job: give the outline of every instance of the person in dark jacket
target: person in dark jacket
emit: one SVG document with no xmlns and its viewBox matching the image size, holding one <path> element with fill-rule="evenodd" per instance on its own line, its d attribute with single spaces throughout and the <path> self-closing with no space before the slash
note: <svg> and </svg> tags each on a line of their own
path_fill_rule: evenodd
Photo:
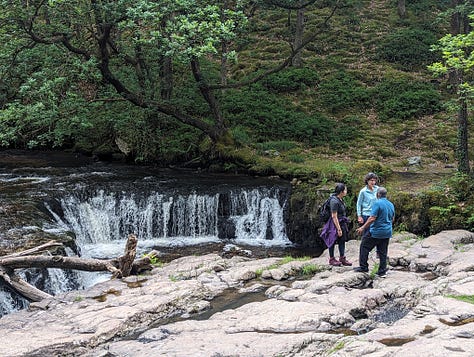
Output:
<svg viewBox="0 0 474 357">
<path fill-rule="evenodd" d="M 346 207 L 343 201 L 343 197 L 347 195 L 347 189 L 346 185 L 342 183 L 337 183 L 334 193 L 330 202 L 331 217 L 324 226 L 321 235 L 321 237 L 326 244 L 328 248 L 330 258 L 329 259 L 329 264 L 333 266 L 339 266 L 343 265 L 350 266 L 353 264 L 347 260 L 345 256 L 345 243 L 348 239 L 348 225 L 349 221 L 346 215 Z M 338 245 L 339 253 L 340 257 L 338 261 L 335 257 L 335 245 Z"/>
</svg>

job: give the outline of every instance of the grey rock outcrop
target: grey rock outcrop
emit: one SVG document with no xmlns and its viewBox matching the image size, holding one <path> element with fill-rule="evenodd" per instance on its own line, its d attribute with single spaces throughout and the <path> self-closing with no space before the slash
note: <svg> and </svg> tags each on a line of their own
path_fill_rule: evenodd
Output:
<svg viewBox="0 0 474 357">
<path fill-rule="evenodd" d="M 241 256 L 226 259 L 216 254 L 180 258 L 153 270 L 149 275 L 105 282 L 83 291 L 75 291 L 31 305 L 30 309 L 5 316 L 0 319 L 0 356 L 279 356 L 391 356 L 474 356 L 474 233 L 459 230 L 442 232 L 422 240 L 410 234 L 399 234 L 392 240 L 389 250 L 391 269 L 385 278 L 374 277 L 370 274 L 353 272 L 351 267 L 328 267 L 326 255 L 308 260 L 295 260 L 288 262 L 282 258 L 253 259 Z M 347 256 L 354 259 L 358 254 L 359 241 L 349 241 Z M 213 306 L 218 299 L 228 300 L 220 307 Z M 311 278 L 303 277 L 301 273 L 312 271 Z M 371 256 L 371 263 L 376 264 L 375 256 Z"/>
</svg>

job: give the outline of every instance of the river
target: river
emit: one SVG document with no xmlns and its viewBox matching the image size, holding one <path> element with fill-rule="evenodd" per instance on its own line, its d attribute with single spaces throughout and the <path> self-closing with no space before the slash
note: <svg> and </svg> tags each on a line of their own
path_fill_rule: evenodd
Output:
<svg viewBox="0 0 474 357">
<path fill-rule="evenodd" d="M 210 173 L 199 171 L 96 162 L 87 157 L 59 152 L 37 152 L 5 151 L 0 154 L 0 211 L 3 218 L 0 223 L 0 255 L 35 246 L 52 239 L 66 242 L 65 254 L 94 258 L 111 258 L 121 255 L 128 234 L 135 233 L 139 238 L 138 255 L 154 249 L 159 250 L 166 261 L 178 256 L 226 250 L 237 246 L 258 255 L 281 255 L 294 248 L 286 232 L 285 222 L 291 184 L 281 179 Z M 72 272 L 50 269 L 42 271 L 29 269 L 19 273 L 24 279 L 51 294 L 90 286 L 99 281 L 107 279 L 107 275 Z M 25 301 L 3 286 L 0 291 L 0 303 L 4 314 L 27 305 Z"/>
</svg>

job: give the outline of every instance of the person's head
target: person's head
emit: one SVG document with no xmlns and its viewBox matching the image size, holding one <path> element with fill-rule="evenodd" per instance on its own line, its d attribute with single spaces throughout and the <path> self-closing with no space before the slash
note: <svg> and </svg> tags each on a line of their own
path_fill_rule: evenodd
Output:
<svg viewBox="0 0 474 357">
<path fill-rule="evenodd" d="M 376 184 L 378 180 L 378 176 L 374 173 L 373 172 L 370 172 L 364 177 L 364 181 L 366 185 L 370 182 L 368 181 L 373 181 L 373 184 Z"/>
<path fill-rule="evenodd" d="M 387 189 L 384 187 L 379 187 L 377 191 L 377 198 L 385 198 L 387 195 Z"/>
<path fill-rule="evenodd" d="M 342 193 L 346 194 L 347 192 L 347 188 L 345 184 L 341 183 L 337 183 L 335 187 L 334 194 L 338 196 Z"/>
</svg>

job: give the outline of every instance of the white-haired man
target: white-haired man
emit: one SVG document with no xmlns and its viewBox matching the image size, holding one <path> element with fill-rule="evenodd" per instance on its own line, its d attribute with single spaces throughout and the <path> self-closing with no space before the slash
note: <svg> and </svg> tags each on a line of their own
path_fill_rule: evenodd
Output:
<svg viewBox="0 0 474 357">
<path fill-rule="evenodd" d="M 387 256 L 389 241 L 392 236 L 393 228 L 393 224 L 395 216 L 395 209 L 393 203 L 387 199 L 387 190 L 383 187 L 379 187 L 377 191 L 377 199 L 373 204 L 370 216 L 364 224 L 357 229 L 357 233 L 362 234 L 369 226 L 370 235 L 362 237 L 359 254 L 359 267 L 354 268 L 355 271 L 360 272 L 368 272 L 368 257 L 373 248 L 376 247 L 379 254 L 380 261 L 377 275 L 384 276 L 387 270 Z"/>
</svg>

